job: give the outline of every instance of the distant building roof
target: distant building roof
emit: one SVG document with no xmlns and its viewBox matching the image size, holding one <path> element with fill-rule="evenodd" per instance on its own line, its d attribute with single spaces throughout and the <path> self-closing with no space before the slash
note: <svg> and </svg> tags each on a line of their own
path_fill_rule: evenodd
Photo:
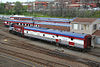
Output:
<svg viewBox="0 0 100 67">
<path fill-rule="evenodd" d="M 87 22 L 85 23 L 91 23 L 95 21 L 96 20 L 98 19 L 96 18 L 77 18 L 72 21 L 74 22 L 80 22 L 78 23 L 82 22 L 81 23 Z"/>
<path fill-rule="evenodd" d="M 35 1 L 41 1 L 46 2 L 55 1 L 53 0 L 37 0 Z"/>
<path fill-rule="evenodd" d="M 84 4 L 71 4 L 67 6 L 71 7 L 79 7 L 83 5 Z"/>
<path fill-rule="evenodd" d="M 100 36 L 100 30 L 98 30 L 94 32 L 93 35 Z"/>
</svg>

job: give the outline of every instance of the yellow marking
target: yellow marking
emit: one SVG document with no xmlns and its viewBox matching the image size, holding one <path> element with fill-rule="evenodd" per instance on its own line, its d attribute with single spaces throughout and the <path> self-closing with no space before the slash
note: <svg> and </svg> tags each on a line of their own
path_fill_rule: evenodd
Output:
<svg viewBox="0 0 100 67">
<path fill-rule="evenodd" d="M 5 42 L 9 40 L 5 39 L 4 39 Z"/>
</svg>

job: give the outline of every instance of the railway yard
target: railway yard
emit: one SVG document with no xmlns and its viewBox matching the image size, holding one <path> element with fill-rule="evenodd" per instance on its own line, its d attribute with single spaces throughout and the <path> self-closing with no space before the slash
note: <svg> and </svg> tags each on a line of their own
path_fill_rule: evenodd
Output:
<svg viewBox="0 0 100 67">
<path fill-rule="evenodd" d="M 0 55 L 2 58 L 2 56 L 6 58 L 8 58 L 17 62 L 24 64 L 26 64 L 22 66 L 25 67 L 100 67 L 100 47 L 96 47 L 91 49 L 91 50 L 87 52 L 83 52 L 71 49 L 67 47 L 67 48 L 64 46 L 60 47 L 55 45 L 56 44 L 53 44 L 46 42 L 36 39 L 30 38 L 23 38 L 19 36 L 17 36 L 8 32 L 8 28 L 4 27 L 3 23 L 0 23 Z M 10 65 L 9 67 L 11 67 Z M 13 65 L 12 67 L 14 67 Z"/>
</svg>

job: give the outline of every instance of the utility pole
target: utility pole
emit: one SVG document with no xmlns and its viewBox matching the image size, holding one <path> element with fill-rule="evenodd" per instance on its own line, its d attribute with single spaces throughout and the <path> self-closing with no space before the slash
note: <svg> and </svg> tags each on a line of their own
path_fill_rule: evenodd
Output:
<svg viewBox="0 0 100 67">
<path fill-rule="evenodd" d="M 33 1 L 32 3 L 32 15 L 33 13 Z"/>
<path fill-rule="evenodd" d="M 28 4 L 27 9 L 27 13 L 29 9 L 29 4 L 28 0 L 27 1 L 27 6 Z"/>
<path fill-rule="evenodd" d="M 61 15 L 62 17 L 64 6 L 64 0 L 60 0 L 60 9 Z"/>
</svg>

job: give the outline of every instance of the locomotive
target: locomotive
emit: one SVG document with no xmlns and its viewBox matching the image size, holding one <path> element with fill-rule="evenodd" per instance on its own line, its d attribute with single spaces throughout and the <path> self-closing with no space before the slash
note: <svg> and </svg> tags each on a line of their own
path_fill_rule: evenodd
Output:
<svg viewBox="0 0 100 67">
<path fill-rule="evenodd" d="M 11 25 L 9 29 L 9 32 L 12 33 L 18 34 L 22 36 L 25 36 L 39 39 L 51 42 L 54 42 L 58 44 L 69 46 L 78 48 L 85 49 L 91 48 L 91 35 L 85 34 L 74 33 L 72 32 L 62 31 L 50 29 L 38 27 L 32 27 L 34 26 L 28 27 L 24 27 L 17 25 Z"/>
</svg>

